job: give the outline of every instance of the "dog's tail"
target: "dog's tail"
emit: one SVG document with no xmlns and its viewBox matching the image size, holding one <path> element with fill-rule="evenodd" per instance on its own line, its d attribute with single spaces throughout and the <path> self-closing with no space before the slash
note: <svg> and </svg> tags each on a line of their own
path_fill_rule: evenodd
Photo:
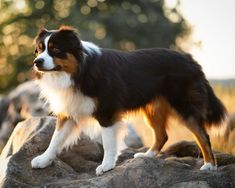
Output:
<svg viewBox="0 0 235 188">
<path fill-rule="evenodd" d="M 220 100 L 215 94 L 212 88 L 209 83 L 205 77 L 205 76 L 200 65 L 193 59 L 191 55 L 187 54 L 188 61 L 194 65 L 198 71 L 198 76 L 199 74 L 201 78 L 204 86 L 204 90 L 205 91 L 201 92 L 206 94 L 200 97 L 204 98 L 205 96 L 206 100 L 205 99 L 206 112 L 207 112 L 204 118 L 204 125 L 207 130 L 213 127 L 216 128 L 218 128 L 225 124 L 225 123 L 227 116 L 227 111 L 225 107 L 221 101 Z"/>
<path fill-rule="evenodd" d="M 222 126 L 226 120 L 227 115 L 227 111 L 225 107 L 222 103 L 219 98 L 218 99 L 214 93 L 213 89 L 211 87 L 207 81 L 206 86 L 208 102 L 207 109 L 206 119 L 206 123 L 205 125 L 207 129 L 212 127 L 216 127 L 217 128 Z"/>
</svg>

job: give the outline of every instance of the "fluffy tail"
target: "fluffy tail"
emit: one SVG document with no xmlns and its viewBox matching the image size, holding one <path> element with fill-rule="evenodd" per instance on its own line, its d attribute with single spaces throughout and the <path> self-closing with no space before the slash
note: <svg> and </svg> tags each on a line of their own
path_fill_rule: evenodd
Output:
<svg viewBox="0 0 235 188">
<path fill-rule="evenodd" d="M 195 70 L 197 70 L 198 76 L 203 80 L 205 88 L 206 94 L 205 98 L 207 99 L 206 108 L 207 113 L 205 119 L 204 125 L 206 129 L 213 127 L 219 127 L 222 125 L 224 125 L 224 123 L 227 117 L 227 111 L 222 102 L 218 99 L 214 93 L 214 92 L 208 81 L 207 81 L 200 65 L 193 59 L 191 55 L 187 54 L 188 61 L 196 67 Z"/>
<path fill-rule="evenodd" d="M 207 128 L 208 128 L 212 127 L 210 126 L 217 127 L 223 124 L 223 121 L 225 121 L 227 116 L 227 111 L 226 109 L 220 100 L 220 99 L 217 98 L 213 91 L 213 90 L 209 84 L 210 83 L 207 83 L 206 88 L 207 88 L 208 102 L 208 107 L 207 111 L 208 111 L 206 118 Z"/>
</svg>

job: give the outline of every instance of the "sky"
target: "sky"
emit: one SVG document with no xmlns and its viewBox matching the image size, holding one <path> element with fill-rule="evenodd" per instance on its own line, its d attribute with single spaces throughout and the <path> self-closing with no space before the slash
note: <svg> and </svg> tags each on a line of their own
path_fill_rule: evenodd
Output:
<svg viewBox="0 0 235 188">
<path fill-rule="evenodd" d="M 202 66 L 205 73 L 208 78 L 213 79 L 224 79 L 235 78 L 235 0 L 180 0 L 180 10 L 185 19 L 189 22 L 193 29 L 193 33 L 192 34 L 193 40 L 201 42 L 201 47 L 193 46 L 188 50 L 193 56 Z M 167 6 L 174 6 L 176 1 L 177 0 L 166 0 Z"/>
</svg>

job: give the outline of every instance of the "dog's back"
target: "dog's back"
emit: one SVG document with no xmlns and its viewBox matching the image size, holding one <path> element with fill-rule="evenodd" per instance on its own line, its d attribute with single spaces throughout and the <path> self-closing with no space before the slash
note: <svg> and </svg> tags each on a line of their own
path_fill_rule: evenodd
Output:
<svg viewBox="0 0 235 188">
<path fill-rule="evenodd" d="M 102 49 L 102 55 L 98 57 L 92 57 L 91 59 L 87 58 L 88 67 L 93 67 L 88 70 L 86 70 L 84 75 L 80 77 L 79 87 L 88 95 L 97 97 L 99 101 L 110 104 L 109 106 L 117 111 L 126 110 L 134 110 L 152 102 L 157 97 L 163 97 L 178 114 L 187 119 L 188 117 L 193 116 L 197 117 L 198 121 L 203 122 L 206 124 L 219 123 L 223 118 L 225 114 L 225 109 L 219 99 L 215 96 L 213 91 L 205 77 L 201 67 L 190 55 L 177 52 L 172 50 L 164 49 L 148 49 L 138 50 L 131 52 L 125 52 L 114 50 Z"/>
</svg>

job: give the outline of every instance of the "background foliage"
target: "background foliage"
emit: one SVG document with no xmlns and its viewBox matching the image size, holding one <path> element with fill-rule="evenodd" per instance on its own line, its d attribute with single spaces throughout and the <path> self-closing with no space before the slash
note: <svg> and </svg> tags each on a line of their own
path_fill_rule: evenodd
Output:
<svg viewBox="0 0 235 188">
<path fill-rule="evenodd" d="M 72 0 L 2 0 L 0 3 L 0 93 L 6 92 L 25 80 L 30 79 L 30 67 L 32 66 L 33 54 L 33 40 L 38 30 L 43 27 L 50 29 L 58 28 L 62 24 L 75 26 L 79 31 L 80 35 L 83 40 L 90 40 L 102 47 L 109 48 L 115 48 L 125 50 L 132 50 L 137 48 L 152 47 L 166 47 L 177 48 L 177 38 L 189 35 L 189 29 L 184 19 L 176 8 L 172 9 L 165 8 L 163 0 L 99 0 L 82 0 L 78 1 Z"/>
</svg>

